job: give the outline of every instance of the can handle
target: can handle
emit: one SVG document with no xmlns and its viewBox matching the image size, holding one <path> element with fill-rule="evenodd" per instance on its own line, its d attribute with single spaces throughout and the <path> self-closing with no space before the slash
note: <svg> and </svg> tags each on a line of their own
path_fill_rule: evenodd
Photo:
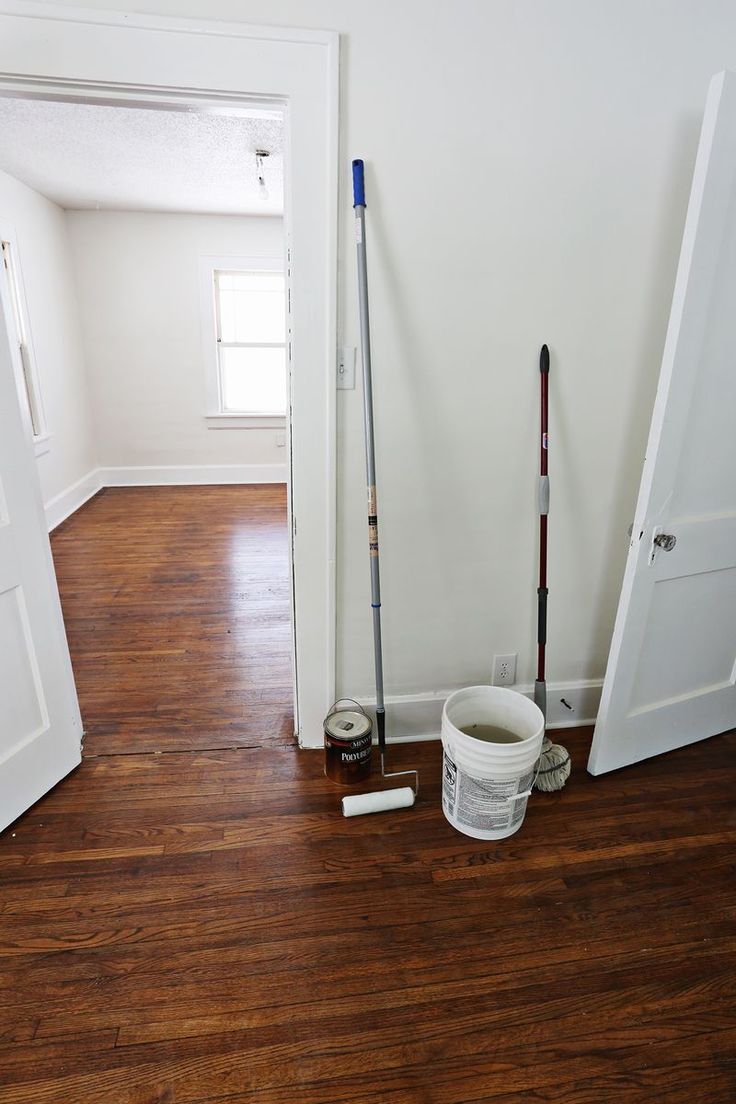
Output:
<svg viewBox="0 0 736 1104">
<path fill-rule="evenodd" d="M 325 718 L 325 720 L 330 716 L 337 711 L 337 707 L 344 702 L 348 702 L 357 707 L 357 708 L 364 716 L 369 717 L 364 707 L 354 699 L 347 697 L 342 697 L 337 699 L 330 708 Z"/>
</svg>

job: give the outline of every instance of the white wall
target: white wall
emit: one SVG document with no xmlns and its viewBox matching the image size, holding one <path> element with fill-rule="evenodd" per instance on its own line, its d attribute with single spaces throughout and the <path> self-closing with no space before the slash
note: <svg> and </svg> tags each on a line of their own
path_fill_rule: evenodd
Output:
<svg viewBox="0 0 736 1104">
<path fill-rule="evenodd" d="M 277 446 L 277 432 L 272 429 L 211 430 L 205 425 L 205 379 L 201 335 L 199 256 L 208 255 L 283 258 L 283 230 L 280 218 L 114 212 L 68 211 L 67 217 L 77 283 L 86 363 L 99 439 L 99 462 L 103 468 L 285 463 L 285 448 Z"/>
<path fill-rule="evenodd" d="M 96 466 L 95 442 L 87 389 L 65 215 L 59 207 L 7 174 L 0 172 L 0 221 L 10 224 L 15 233 L 27 304 L 29 322 L 47 428 L 51 436 L 50 451 L 37 459 L 44 502 L 48 503 L 85 476 Z"/>
<path fill-rule="evenodd" d="M 349 159 L 361 155 L 368 161 L 368 216 L 382 540 L 387 688 L 393 692 L 426 691 L 487 678 L 493 652 L 520 652 L 519 678 L 533 679 L 536 533 L 537 348 L 546 340 L 552 349 L 551 524 L 549 678 L 563 680 L 600 676 L 604 671 L 663 343 L 700 122 L 709 78 L 723 68 L 736 68 L 736 6 L 728 0 L 438 0 L 309 0 L 137 0 L 136 10 L 162 14 L 332 28 L 342 31 L 340 342 L 358 343 Z M 370 623 L 360 391 L 339 395 L 339 690 L 359 695 L 371 687 Z M 119 9 L 122 0 L 85 0 L 96 9 Z"/>
</svg>

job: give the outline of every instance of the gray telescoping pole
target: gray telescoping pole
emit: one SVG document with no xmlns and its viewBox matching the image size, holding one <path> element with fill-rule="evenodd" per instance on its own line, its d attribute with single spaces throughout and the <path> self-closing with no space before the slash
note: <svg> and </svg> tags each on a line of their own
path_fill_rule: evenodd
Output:
<svg viewBox="0 0 736 1104">
<path fill-rule="evenodd" d="M 365 441 L 368 508 L 369 553 L 370 561 L 376 693 L 376 714 L 379 746 L 382 763 L 385 751 L 385 717 L 382 652 L 380 579 L 373 409 L 372 378 L 365 227 L 365 207 L 364 166 L 362 160 L 354 160 L 352 164 L 354 205 L 357 251 L 360 322 L 363 381 Z"/>
</svg>

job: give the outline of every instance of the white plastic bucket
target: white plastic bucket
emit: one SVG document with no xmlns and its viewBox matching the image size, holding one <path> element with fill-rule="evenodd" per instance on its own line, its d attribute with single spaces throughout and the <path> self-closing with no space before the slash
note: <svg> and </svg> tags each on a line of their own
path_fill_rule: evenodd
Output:
<svg viewBox="0 0 736 1104">
<path fill-rule="evenodd" d="M 442 804 L 445 817 L 460 832 L 478 839 L 502 839 L 515 833 L 521 826 L 541 749 L 545 724 L 543 714 L 533 701 L 513 690 L 485 685 L 460 689 L 448 698 L 443 708 L 441 732 L 444 750 Z M 521 738 L 511 743 L 493 743 L 478 739 L 459 730 L 474 724 L 492 725 L 507 729 Z"/>
</svg>

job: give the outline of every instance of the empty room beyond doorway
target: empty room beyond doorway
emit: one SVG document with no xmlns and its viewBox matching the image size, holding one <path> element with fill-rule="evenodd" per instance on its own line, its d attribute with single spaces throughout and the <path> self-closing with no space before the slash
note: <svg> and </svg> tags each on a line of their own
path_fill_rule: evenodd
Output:
<svg viewBox="0 0 736 1104">
<path fill-rule="evenodd" d="M 293 743 L 293 688 L 285 484 L 263 485 L 106 488 L 52 533 L 52 549 L 85 729 L 84 756 L 152 752 L 179 752 Z"/>
<path fill-rule="evenodd" d="M 142 91 L 137 99 L 86 99 L 80 90 L 65 100 L 53 88 L 29 100 L 0 89 L 0 121 L 9 141 L 0 162 L 0 198 L 12 217 L 3 224 L 3 254 L 17 263 L 17 303 L 27 284 L 27 310 L 17 310 L 12 342 L 20 351 L 37 464 L 82 715 L 85 756 L 200 751 L 294 742 L 295 688 L 291 569 L 287 533 L 291 430 L 286 356 L 288 325 L 284 250 L 283 103 L 239 101 L 229 105 L 150 102 Z M 36 345 L 40 370 L 32 374 Z M 78 509 L 100 486 L 106 489 Z"/>
</svg>

